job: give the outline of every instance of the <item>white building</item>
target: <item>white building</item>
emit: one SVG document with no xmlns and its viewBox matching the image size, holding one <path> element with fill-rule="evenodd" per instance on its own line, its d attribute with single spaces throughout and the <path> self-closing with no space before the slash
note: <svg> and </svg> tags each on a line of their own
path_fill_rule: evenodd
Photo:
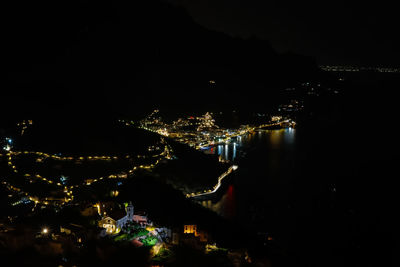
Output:
<svg viewBox="0 0 400 267">
<path fill-rule="evenodd" d="M 105 214 L 99 222 L 99 226 L 105 229 L 108 234 L 112 234 L 120 232 L 123 227 L 129 222 L 133 221 L 134 212 L 134 208 L 131 202 L 125 207 L 125 210 L 121 209 L 113 210 L 109 213 L 105 213 Z"/>
</svg>

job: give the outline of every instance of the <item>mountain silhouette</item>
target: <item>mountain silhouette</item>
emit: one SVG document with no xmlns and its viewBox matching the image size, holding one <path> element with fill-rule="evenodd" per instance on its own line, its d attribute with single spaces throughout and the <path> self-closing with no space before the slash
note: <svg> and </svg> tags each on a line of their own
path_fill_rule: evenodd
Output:
<svg viewBox="0 0 400 267">
<path fill-rule="evenodd" d="M 280 55 L 273 50 L 268 42 L 254 38 L 244 39 L 234 38 L 220 32 L 210 31 L 195 23 L 185 10 L 159 0 L 138 1 L 127 3 L 123 1 L 102 2 L 72 0 L 65 4 L 51 1 L 8 3 L 7 28 L 5 32 L 7 78 L 5 82 L 7 103 L 23 114 L 46 113 L 50 110 L 61 112 L 123 114 L 155 106 L 215 108 L 216 101 L 230 107 L 236 105 L 238 94 L 242 103 L 263 105 L 271 101 L 277 93 L 275 89 L 283 84 L 303 80 L 316 74 L 317 68 L 313 59 L 293 54 Z M 259 94 L 270 95 L 263 100 L 259 98 Z"/>
</svg>

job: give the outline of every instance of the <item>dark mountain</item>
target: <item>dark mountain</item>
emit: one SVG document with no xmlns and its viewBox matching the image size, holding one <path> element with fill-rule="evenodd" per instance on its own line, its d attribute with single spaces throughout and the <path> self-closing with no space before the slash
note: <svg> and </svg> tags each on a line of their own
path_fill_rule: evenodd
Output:
<svg viewBox="0 0 400 267">
<path fill-rule="evenodd" d="M 49 1 L 8 3 L 6 9 L 4 38 L 6 57 L 4 61 L 7 77 L 3 82 L 6 104 L 1 111 L 13 109 L 13 113 L 18 112 L 22 115 L 66 113 L 70 114 L 95 113 L 113 116 L 132 113 L 157 106 L 172 108 L 176 106 L 189 109 L 216 107 L 222 102 L 228 107 L 236 106 L 265 105 L 277 94 L 273 89 L 288 83 L 306 79 L 316 73 L 317 69 L 312 59 L 296 55 L 278 55 L 267 42 L 253 38 L 245 39 L 232 38 L 222 33 L 210 31 L 196 24 L 185 10 L 157 0 L 129 2 L 115 1 L 109 2 L 72 0 L 60 2 Z M 258 98 L 259 93 L 266 93 L 267 98 Z"/>
</svg>

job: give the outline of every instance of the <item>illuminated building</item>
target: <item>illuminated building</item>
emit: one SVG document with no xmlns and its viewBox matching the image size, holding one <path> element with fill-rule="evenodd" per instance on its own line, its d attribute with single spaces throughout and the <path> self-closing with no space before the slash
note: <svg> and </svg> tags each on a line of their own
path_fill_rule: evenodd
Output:
<svg viewBox="0 0 400 267">
<path fill-rule="evenodd" d="M 207 232 L 203 231 L 197 229 L 197 225 L 184 225 L 184 234 L 181 239 L 182 242 L 187 245 L 194 247 L 203 249 L 205 245 L 205 244 L 210 238 L 210 237 Z"/>
<path fill-rule="evenodd" d="M 146 226 L 149 225 L 148 219 L 147 216 L 143 215 L 133 215 L 133 221 L 142 226 Z"/>
<path fill-rule="evenodd" d="M 184 225 L 184 233 L 187 234 L 195 234 L 193 235 L 197 236 L 197 225 Z"/>
<path fill-rule="evenodd" d="M 129 222 L 133 222 L 134 212 L 134 208 L 131 202 L 130 204 L 126 205 L 125 209 L 126 210 L 117 208 L 112 209 L 108 214 L 106 211 L 103 211 L 103 217 L 99 222 L 99 226 L 105 229 L 107 234 L 112 234 L 120 232 L 123 227 Z M 103 206 L 105 206 L 104 203 Z"/>
</svg>

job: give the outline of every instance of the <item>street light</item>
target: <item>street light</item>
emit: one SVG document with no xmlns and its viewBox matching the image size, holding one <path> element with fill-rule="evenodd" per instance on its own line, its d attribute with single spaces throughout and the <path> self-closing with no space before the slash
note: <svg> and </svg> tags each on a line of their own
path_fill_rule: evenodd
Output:
<svg viewBox="0 0 400 267">
<path fill-rule="evenodd" d="M 47 234 L 49 231 L 49 229 L 45 227 L 42 229 L 42 234 Z"/>
</svg>

